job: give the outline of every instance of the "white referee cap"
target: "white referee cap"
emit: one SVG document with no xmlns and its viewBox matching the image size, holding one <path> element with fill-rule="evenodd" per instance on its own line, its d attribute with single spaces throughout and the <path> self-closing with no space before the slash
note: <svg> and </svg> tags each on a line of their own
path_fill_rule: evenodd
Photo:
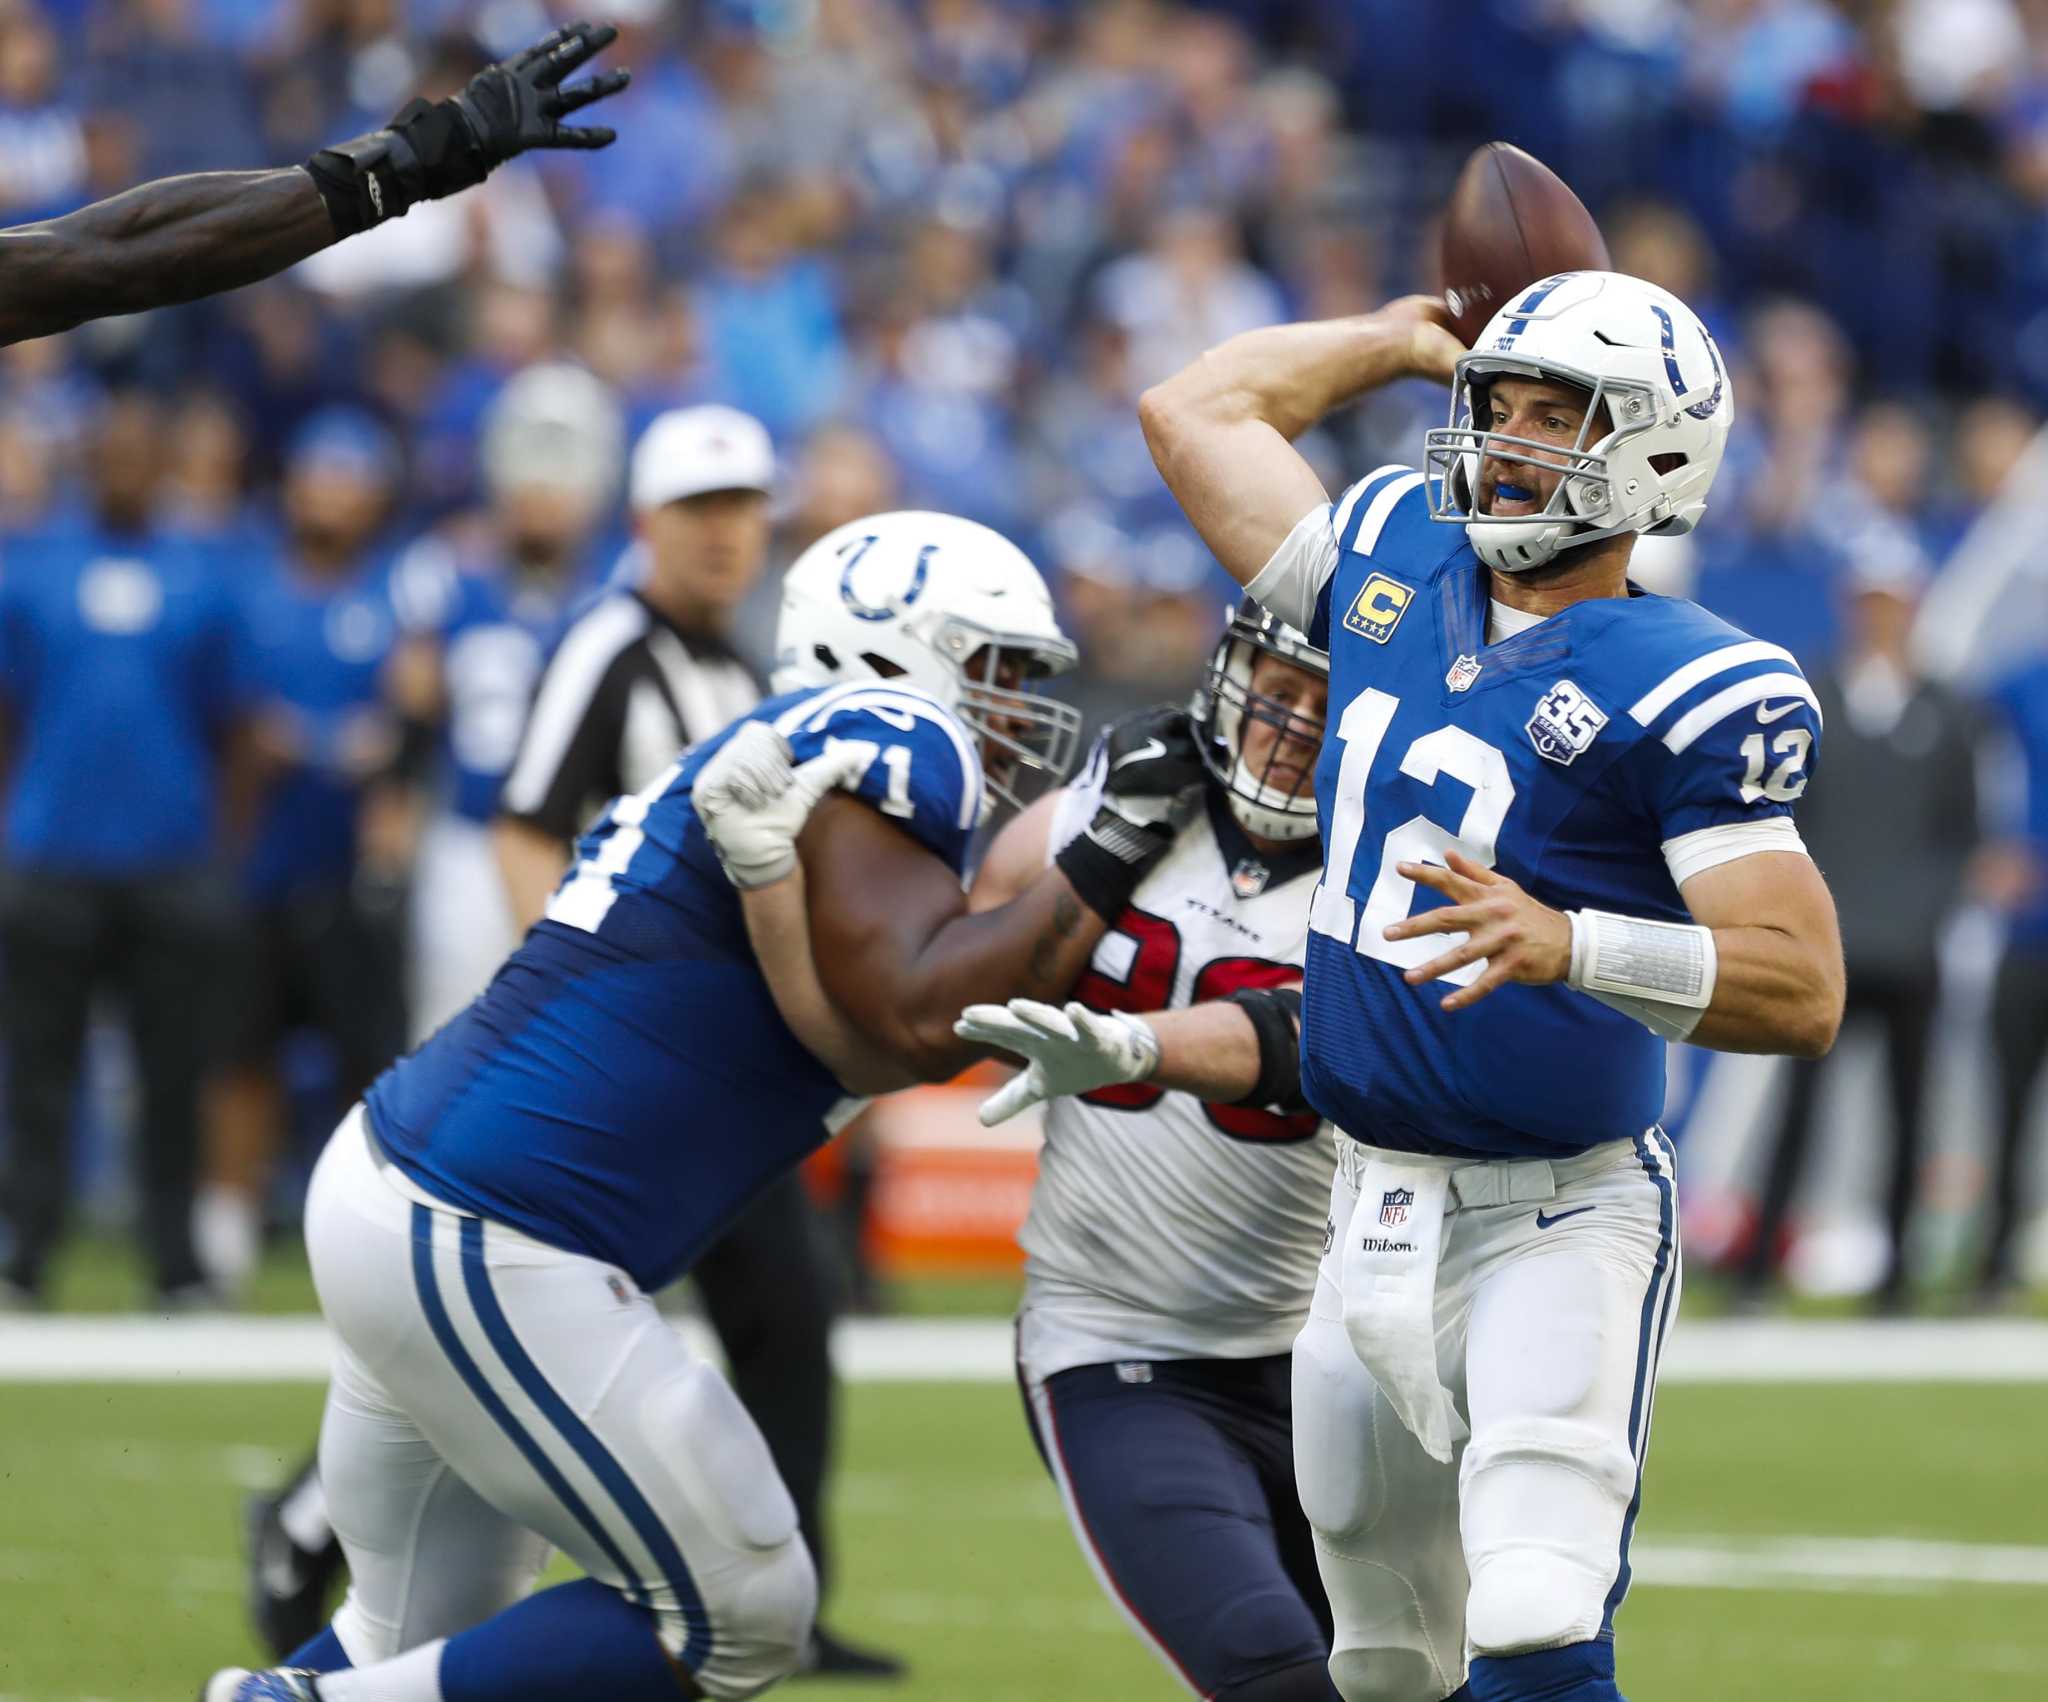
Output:
<svg viewBox="0 0 2048 1702">
<path fill-rule="evenodd" d="M 767 429 L 753 416 L 723 405 L 706 405 L 666 412 L 651 422 L 633 448 L 630 474 L 630 497 L 633 510 L 645 512 L 706 492 L 729 490 L 772 492 L 776 462 Z"/>
</svg>

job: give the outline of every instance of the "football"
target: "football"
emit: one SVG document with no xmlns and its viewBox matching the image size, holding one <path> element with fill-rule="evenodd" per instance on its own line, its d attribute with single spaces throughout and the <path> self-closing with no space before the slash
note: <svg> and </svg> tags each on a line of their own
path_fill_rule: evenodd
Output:
<svg viewBox="0 0 2048 1702">
<path fill-rule="evenodd" d="M 1557 272 L 1587 269 L 1608 270 L 1611 264 L 1606 244 L 1592 215 L 1564 181 L 1531 154 L 1497 140 L 1476 149 L 1460 173 L 1443 215 L 1440 244 L 1440 271 L 1443 293 L 1459 339 L 1470 346 L 1493 315 L 1524 286 Z"/>
</svg>

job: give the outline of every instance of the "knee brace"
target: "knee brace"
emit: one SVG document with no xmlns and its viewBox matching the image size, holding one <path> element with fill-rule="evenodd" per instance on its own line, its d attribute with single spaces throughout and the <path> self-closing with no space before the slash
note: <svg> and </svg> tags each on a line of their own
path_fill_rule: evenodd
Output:
<svg viewBox="0 0 2048 1702">
<path fill-rule="evenodd" d="M 1581 1421 L 1548 1417 L 1523 1417 L 1487 1426 L 1468 1448 L 1461 1475 L 1461 1533 L 1471 1581 L 1467 1607 L 1467 1636 L 1474 1655 L 1507 1655 L 1559 1647 L 1595 1638 L 1602 1629 L 1607 1597 L 1620 1567 L 1622 1526 L 1637 1482 L 1636 1463 L 1620 1437 Z"/>
<path fill-rule="evenodd" d="M 757 1428 L 723 1378 L 701 1362 L 662 1382 L 646 1396 L 640 1419 L 652 1458 L 660 1462 L 668 1496 L 689 1512 L 701 1545 L 691 1558 L 712 1628 L 710 1655 L 695 1677 L 706 1697 L 749 1697 L 791 1673 L 803 1660 L 813 1629 L 817 1600 L 816 1570 L 798 1531 L 796 1510 Z M 674 1603 L 660 1602 L 663 1639 L 673 1652 L 683 1647 L 685 1624 Z"/>
<path fill-rule="evenodd" d="M 661 1461 L 673 1487 L 717 1541 L 735 1552 L 765 1552 L 780 1548 L 797 1533 L 797 1513 L 759 1430 L 726 1382 L 708 1365 L 696 1362 L 650 1391 L 641 1415 L 643 1433 L 655 1458 Z"/>
<path fill-rule="evenodd" d="M 1353 1350 L 1340 1319 L 1311 1315 L 1295 1340 L 1292 1359 L 1293 1437 L 1297 1492 L 1305 1515 L 1316 1532 L 1339 1542 L 1348 1535 L 1370 1529 L 1384 1508 L 1385 1496 L 1379 1489 L 1373 1430 L 1377 1388 Z"/>
<path fill-rule="evenodd" d="M 1416 1648 L 1379 1647 L 1375 1648 L 1337 1648 L 1327 1669 L 1343 1702 L 1413 1702 L 1442 1695 L 1447 1680 L 1439 1665 L 1427 1652 Z"/>
</svg>

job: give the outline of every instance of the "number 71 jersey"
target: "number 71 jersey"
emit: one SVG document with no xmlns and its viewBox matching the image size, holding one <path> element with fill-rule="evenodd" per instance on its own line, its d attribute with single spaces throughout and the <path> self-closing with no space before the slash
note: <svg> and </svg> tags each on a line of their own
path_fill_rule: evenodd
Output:
<svg viewBox="0 0 2048 1702">
<path fill-rule="evenodd" d="M 1662 1114 L 1665 1044 L 1635 1021 L 1567 987 L 1504 986 L 1463 1012 L 1443 1013 L 1440 998 L 1483 972 L 1478 963 L 1416 988 L 1401 978 L 1464 936 L 1385 940 L 1387 925 L 1447 901 L 1398 872 L 1401 862 L 1443 863 L 1450 848 L 1505 873 L 1546 904 L 1686 921 L 1679 881 L 1755 850 L 1802 851 L 1789 814 L 1813 767 L 1821 721 L 1813 693 L 1786 650 L 1751 638 L 1691 602 L 1641 593 L 1579 602 L 1496 644 L 1486 644 L 1490 581 L 1463 535 L 1431 520 L 1421 474 L 1387 467 L 1354 485 L 1330 512 L 1331 544 L 1315 539 L 1314 565 L 1266 576 L 1293 601 L 1271 604 L 1332 654 L 1331 724 L 1316 774 L 1326 867 L 1312 905 L 1304 995 L 1303 1084 L 1313 1104 L 1355 1138 L 1402 1151 L 1549 1157 L 1640 1134 Z"/>
</svg>

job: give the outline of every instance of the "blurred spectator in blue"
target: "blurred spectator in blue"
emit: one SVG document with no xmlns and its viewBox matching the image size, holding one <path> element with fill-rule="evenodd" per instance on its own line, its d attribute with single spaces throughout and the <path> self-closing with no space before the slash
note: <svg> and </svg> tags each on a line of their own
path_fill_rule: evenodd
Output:
<svg viewBox="0 0 2048 1702">
<path fill-rule="evenodd" d="M 102 8 L 94 17 L 94 49 L 87 74 L 88 103 L 101 121 L 118 123 L 129 135 L 134 175 L 150 179 L 195 171 L 246 168 L 268 154 L 258 122 L 255 92 L 246 70 L 206 30 L 192 0 L 128 0 L 125 5 Z M 396 102 L 386 106 L 368 129 L 388 118 Z M 308 145 L 305 152 L 331 138 L 324 135 Z"/>
<path fill-rule="evenodd" d="M 701 332 L 688 290 L 663 284 L 647 233 L 634 222 L 619 216 L 602 216 L 586 226 L 575 247 L 570 285 L 572 294 L 567 343 L 579 359 L 625 399 L 628 437 L 634 437 L 661 412 L 714 399 L 703 355 Z"/>
<path fill-rule="evenodd" d="M 35 221 L 68 212 L 87 200 L 87 147 L 85 127 L 79 109 L 58 90 L 59 54 L 57 39 L 41 9 L 27 0 L 20 0 L 0 14 L 0 216 L 8 224 Z"/>
<path fill-rule="evenodd" d="M 861 423 L 879 440 L 898 469 L 907 505 L 961 514 L 1010 535 L 1029 548 L 1021 533 L 1030 521 L 1026 483 L 1009 395 L 985 387 L 986 372 L 970 342 L 948 337 L 896 308 L 874 328 L 869 343 L 870 369 L 863 375 Z"/>
<path fill-rule="evenodd" d="M 290 281 L 278 278 L 234 293 L 223 305 L 224 324 L 209 364 L 209 377 L 244 412 L 265 478 L 274 482 L 278 472 L 277 452 L 305 418 L 324 407 L 356 399 L 362 393 L 357 340 L 345 323 L 323 312 L 319 300 Z"/>
<path fill-rule="evenodd" d="M 2005 912 L 2008 922 L 2006 950 L 1995 987 L 1991 1026 L 2000 1084 L 1985 1235 L 1977 1279 L 1980 1303 L 1994 1308 L 2007 1303 L 2023 1280 L 2014 1249 L 2023 1208 L 2021 1160 L 2031 1123 L 2029 1113 L 2048 1048 L 2048 655 L 2038 656 L 2003 680 L 1989 696 L 1995 722 L 2007 742 L 2011 795 L 2000 799 L 2003 835 L 1978 861 L 1977 882 L 1980 893 Z"/>
<path fill-rule="evenodd" d="M 252 509 L 249 494 L 251 446 L 239 411 L 217 393 L 196 389 L 181 400 L 172 414 L 168 436 L 164 511 L 167 524 L 182 534 L 224 546 L 242 558 L 265 542 L 264 526 Z"/>
<path fill-rule="evenodd" d="M 1833 523 L 1860 528 L 1862 516 L 1875 516 L 1883 528 L 1904 534 L 1924 554 L 1932 542 L 1924 523 L 1930 511 L 1934 443 L 1921 411 L 1899 401 L 1873 401 L 1855 413 L 1845 443 L 1843 479 L 1828 499 L 1827 512 Z"/>
<path fill-rule="evenodd" d="M 405 1043 L 401 943 L 403 869 L 387 847 L 371 844 L 365 826 L 400 752 L 398 724 L 386 701 L 386 672 L 409 637 L 408 621 L 431 625 L 438 603 L 422 618 L 403 602 L 380 540 L 402 472 L 397 442 L 373 417 L 333 408 L 306 420 L 287 447 L 282 495 L 283 534 L 268 557 L 249 563 L 244 591 L 260 749 L 269 781 L 242 876 L 253 919 L 246 932 L 229 1061 L 216 1086 L 208 1167 L 197 1220 L 201 1249 L 210 1272 L 231 1288 L 253 1267 L 271 1166 L 286 1124 L 278 1052 L 286 1032 L 306 1027 L 323 1035 L 334 1050 L 337 1116 Z"/>
<path fill-rule="evenodd" d="M 292 9 L 269 53 L 261 111 L 271 157 L 292 161 L 336 140 L 378 128 L 413 94 L 422 63 L 407 36 L 404 0 L 303 0 Z"/>
<path fill-rule="evenodd" d="M 1301 277 L 1309 249 L 1339 241 L 1356 248 L 1351 272 L 1366 279 L 1373 307 L 1388 294 L 1379 275 L 1380 253 L 1373 225 L 1379 194 L 1359 140 L 1340 129 L 1341 108 L 1336 91 L 1325 78 L 1302 68 L 1269 73 L 1256 88 L 1256 101 L 1262 132 L 1261 173 L 1241 209 L 1255 263 L 1285 281 L 1306 313 Z"/>
<path fill-rule="evenodd" d="M 1847 971 L 1849 1020 L 1881 1026 L 1886 1047 L 1885 1107 L 1890 1146 L 1885 1202 L 1887 1258 L 1873 1301 L 1879 1311 L 1902 1312 L 1907 1306 L 1906 1234 L 1921 1167 L 1929 1050 L 1939 992 L 1937 953 L 1943 928 L 1964 897 L 1964 874 L 1978 840 L 1975 713 L 1955 693 L 1918 673 L 1910 645 L 1914 618 L 1927 575 L 1924 558 L 1910 531 L 1880 519 L 1856 535 L 1850 551 L 1843 657 L 1814 681 L 1826 726 L 1826 757 L 1798 799 L 1798 830 L 1835 894 Z M 1769 1152 L 1754 1242 L 1739 1279 L 1743 1299 L 1759 1300 L 1772 1274 L 1815 1131 L 1819 1088 L 1831 1060 L 1792 1062 L 1791 1088 Z M 1805 734 L 1754 734 L 1750 790 L 1765 787 Z"/>
<path fill-rule="evenodd" d="M 1218 588 L 1222 573 L 1185 525 L 1162 527 L 1136 535 L 1121 530 L 1100 513 L 1080 507 L 1059 516 L 1047 530 L 1046 561 L 1054 576 L 1065 624 L 1081 651 L 1082 670 L 1061 684 L 1060 695 L 1081 709 L 1086 738 L 1129 710 L 1185 697 L 1213 646 L 1227 599 Z"/>
<path fill-rule="evenodd" d="M 48 522 L 58 497 L 58 466 L 51 442 L 27 411 L 12 406 L 0 411 L 0 543 L 36 530 Z"/>
<path fill-rule="evenodd" d="M 1856 51 L 1857 39 L 1845 16 L 1825 0 L 1695 0 L 1683 21 L 1688 35 L 1683 76 L 1692 95 L 1740 131 L 1764 138 L 1783 127 L 1798 110 L 1810 84 Z"/>
<path fill-rule="evenodd" d="M 633 144 L 605 153 L 565 153 L 547 163 L 547 175 L 563 187 L 563 200 L 589 212 L 621 213 L 653 231 L 691 231 L 713 215 L 726 196 L 732 180 L 730 139 L 695 63 L 675 52 L 662 34 L 663 0 L 619 0 L 606 8 L 606 20 L 620 29 L 608 61 L 633 69 L 632 85 L 607 103 L 605 121 Z"/>
<path fill-rule="evenodd" d="M 501 786 L 515 756 L 538 681 L 572 599 L 599 578 L 594 549 L 620 494 L 625 432 L 617 399 L 599 377 L 568 363 L 547 363 L 519 373 L 501 391 L 484 417 L 479 458 L 488 508 L 459 555 L 431 537 L 407 551 L 403 572 L 439 574 L 447 603 L 428 656 L 417 646 L 393 678 L 393 695 L 418 732 L 438 724 L 432 768 L 420 774 L 430 793 L 411 894 L 409 1021 L 415 1042 L 449 1019 L 478 994 L 520 938 L 489 835 Z"/>
<path fill-rule="evenodd" d="M 414 428 L 414 491 L 431 511 L 458 506 L 475 493 L 475 451 L 480 421 L 501 388 L 519 370 L 562 355 L 560 306 L 552 293 L 497 280 L 480 284 L 467 301 L 467 347 L 437 375 Z"/>
<path fill-rule="evenodd" d="M 1932 506 L 1924 523 L 1935 560 L 1945 560 L 1977 517 L 1992 504 L 2040 429 L 2040 419 L 2023 404 L 2006 397 L 1987 395 L 1964 405 L 1949 436 L 1952 459 L 1949 488 Z"/>
<path fill-rule="evenodd" d="M 723 399 L 760 419 L 778 439 L 796 436 L 838 408 L 845 394 L 846 361 L 835 282 L 824 260 L 795 248 L 800 207 L 780 183 L 760 182 L 739 188 L 718 218 L 711 265 L 698 282 L 694 296 L 712 387 Z"/>
<path fill-rule="evenodd" d="M 1698 598 L 1745 629 L 1817 660 L 1826 656 L 1836 637 L 1837 615 L 1832 587 L 1841 518 L 1825 502 L 1840 475 L 1853 372 L 1852 354 L 1833 322 L 1819 310 L 1804 303 L 1779 302 L 1759 312 L 1748 325 L 1744 368 L 1733 368 L 1733 389 L 1744 427 L 1734 435 L 1715 494 L 1718 524 L 1702 532 Z"/>
<path fill-rule="evenodd" d="M 109 403 L 92 442 L 90 520 L 11 542 L 0 588 L 0 694 L 8 759 L 0 927 L 7 969 L 0 990 L 9 1138 L 3 1199 L 11 1238 L 0 1294 L 15 1305 L 39 1302 L 64 1227 L 82 1046 L 94 997 L 111 991 L 124 1005 L 143 1086 L 137 1141 L 143 1248 L 158 1305 L 180 1307 L 209 1297 L 191 1237 L 201 1078 L 218 1036 L 217 996 L 233 924 L 231 893 L 218 868 L 241 771 L 231 754 L 247 708 L 244 657 L 231 583 L 214 556 L 161 526 L 159 496 L 163 421 L 154 405 L 133 394 Z"/>
<path fill-rule="evenodd" d="M 1188 204 L 1162 215 L 1146 248 L 1105 268 L 1096 284 L 1097 310 L 1129 336 L 1133 380 L 1141 389 L 1181 369 L 1212 346 L 1240 332 L 1284 319 L 1285 307 L 1277 287 L 1245 259 L 1237 229 L 1228 219 L 1209 209 Z"/>
</svg>

